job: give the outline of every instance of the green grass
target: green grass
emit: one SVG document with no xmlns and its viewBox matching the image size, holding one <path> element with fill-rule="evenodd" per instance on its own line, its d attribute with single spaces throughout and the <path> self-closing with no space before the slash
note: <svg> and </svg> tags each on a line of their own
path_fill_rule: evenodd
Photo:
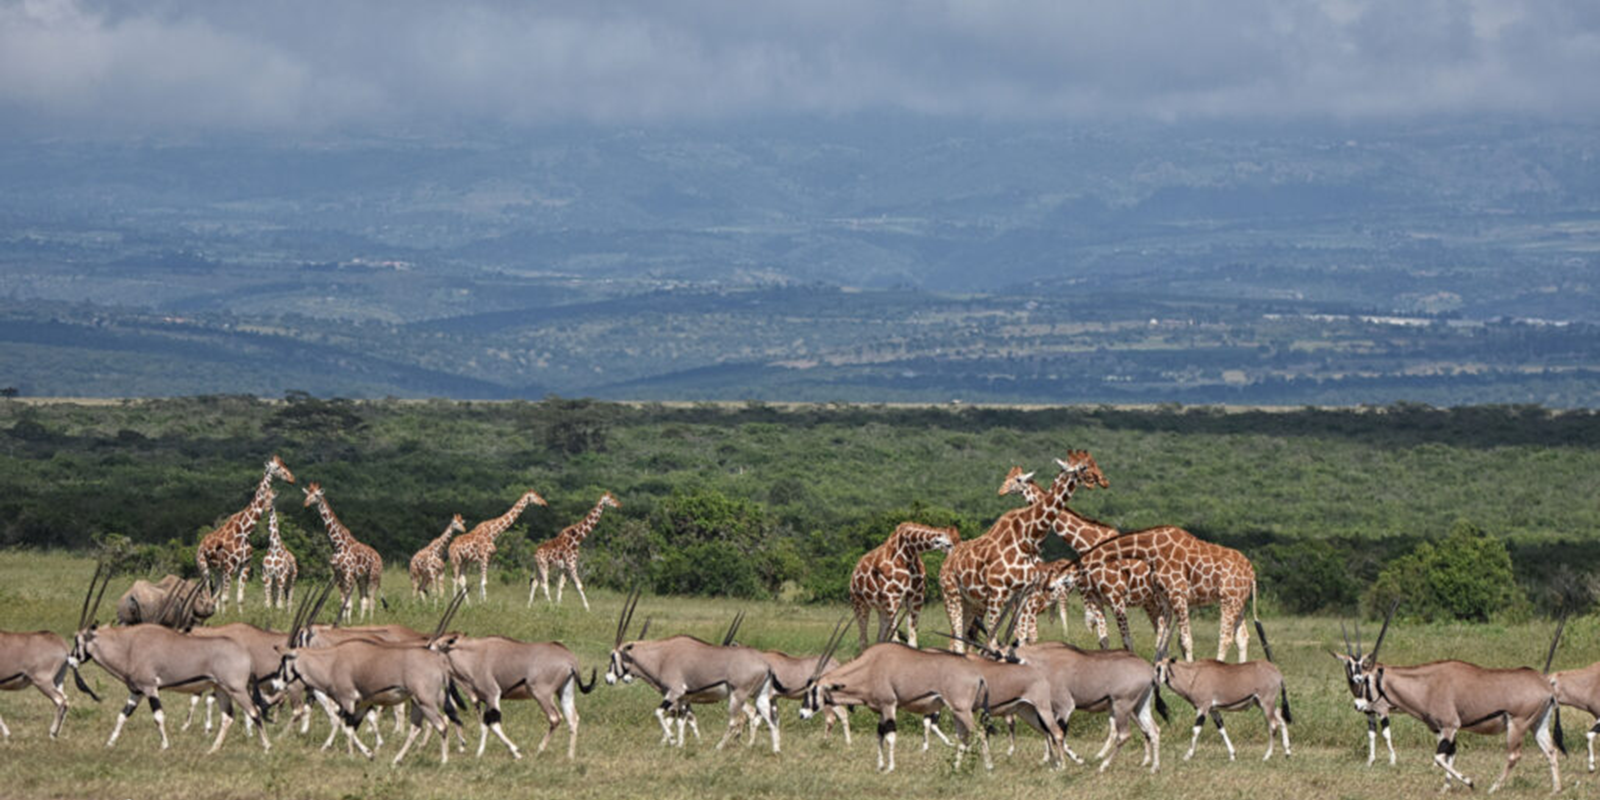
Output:
<svg viewBox="0 0 1600 800">
<path fill-rule="evenodd" d="M 1207 728 L 1194 761 L 1180 761 L 1189 739 L 1190 708 L 1169 692 L 1174 719 L 1163 727 L 1163 770 L 1153 777 L 1139 767 L 1138 739 L 1131 741 L 1107 775 L 1076 764 L 1054 773 L 1037 764 L 1042 742 L 1032 732 L 1021 734 L 1017 754 L 1007 759 L 1002 736 L 996 739 L 995 771 L 986 775 L 973 759 L 955 771 L 950 750 L 919 753 L 914 720 L 904 718 L 896 774 L 875 773 L 872 713 L 854 714 L 854 746 L 822 738 L 819 722 L 798 720 L 793 703 L 783 703 L 783 752 L 775 757 L 765 746 L 712 749 L 727 718 L 720 707 L 700 709 L 704 740 L 679 749 L 662 748 L 652 710 L 659 698 L 645 686 L 605 687 L 578 698 L 582 721 L 576 761 L 563 759 L 565 731 L 558 731 L 548 752 L 516 763 L 493 738 L 482 760 L 453 752 L 449 765 L 439 766 L 437 744 L 413 751 L 398 769 L 388 766 L 397 743 L 387 740 L 376 761 L 316 750 L 327 730 L 319 718 L 308 740 L 289 733 L 266 754 L 237 728 L 218 755 L 204 756 L 210 738 L 193 729 L 180 733 L 182 697 L 168 698 L 173 749 L 161 753 L 149 711 L 141 706 L 114 749 L 103 746 L 125 694 L 98 666 L 88 666 L 83 675 L 106 699 L 99 706 L 77 693 L 60 741 L 46 736 L 50 705 L 35 691 L 0 693 L 0 709 L 14 735 L 0 747 L 0 797 L 331 798 L 390 797 L 764 797 L 875 796 L 964 797 L 976 794 L 1011 797 L 1167 797 L 1194 794 L 1202 785 L 1206 796 L 1263 798 L 1416 796 L 1437 789 L 1443 778 L 1430 763 L 1433 742 L 1420 722 L 1402 717 L 1394 722 L 1400 765 L 1365 768 L 1365 721 L 1352 708 L 1337 663 L 1325 651 L 1341 648 L 1337 618 L 1296 617 L 1267 619 L 1268 631 L 1290 687 L 1295 757 L 1262 763 L 1265 727 L 1254 710 L 1227 717 L 1241 760 L 1230 765 L 1215 731 Z M 612 592 L 591 591 L 592 613 L 586 613 L 570 592 L 561 607 L 527 606 L 525 583 L 491 583 L 489 602 L 464 607 L 454 626 L 470 633 L 562 640 L 586 665 L 603 669 L 621 598 Z M 636 618 L 653 617 L 652 631 L 717 637 L 737 609 L 749 611 L 741 637 L 750 645 L 804 652 L 819 649 L 842 607 L 647 597 Z M 93 562 L 76 556 L 3 550 L 0 554 L 0 629 L 70 632 Z M 1391 629 L 1384 660 L 1406 662 L 1455 657 L 1490 665 L 1540 665 L 1552 631 L 1550 622 L 1514 625 L 1405 625 Z M 1505 759 L 1501 738 L 1465 735 L 1458 767 L 1487 786 Z M 1570 621 L 1556 667 L 1574 667 L 1600 658 L 1600 619 Z M 430 628 L 437 612 L 408 599 L 404 574 L 392 570 L 385 581 L 392 610 L 379 618 Z M 1586 791 L 1596 782 L 1582 770 L 1584 715 L 1570 711 L 1564 719 L 1573 756 L 1562 761 L 1567 794 Z M 533 702 L 507 703 L 505 729 L 524 748 L 535 746 L 544 726 Z M 1547 793 L 1547 771 L 1531 740 L 1508 788 L 1515 796 Z M 1079 715 L 1068 740 L 1080 754 L 1093 755 L 1105 732 L 1104 716 Z M 252 583 L 242 619 L 282 628 L 288 615 L 261 609 L 260 583 Z M 1215 652 L 1215 616 L 1196 621 L 1199 652 Z M 924 631 L 946 628 L 941 610 L 924 615 Z M 1083 644 L 1086 634 L 1075 614 L 1068 638 Z M 1147 648 L 1151 634 L 1142 623 L 1135 630 Z M 1061 635 L 1054 623 L 1044 623 L 1047 638 Z M 124 576 L 113 583 L 113 594 L 132 580 Z M 469 723 L 469 741 L 476 746 L 476 724 Z M 111 616 L 109 594 L 100 619 Z"/>
</svg>

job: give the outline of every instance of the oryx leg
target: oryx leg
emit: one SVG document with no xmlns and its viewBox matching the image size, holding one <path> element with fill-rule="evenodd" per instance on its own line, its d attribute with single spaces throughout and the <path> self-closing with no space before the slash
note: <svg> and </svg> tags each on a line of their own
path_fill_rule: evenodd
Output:
<svg viewBox="0 0 1600 800">
<path fill-rule="evenodd" d="M 1278 717 L 1278 710 L 1274 702 L 1269 708 L 1269 704 L 1258 697 L 1257 704 L 1263 713 L 1267 731 L 1267 749 L 1262 761 L 1270 760 L 1275 744 L 1274 737 L 1277 732 L 1276 728 L 1280 721 Z"/>
<path fill-rule="evenodd" d="M 769 676 L 758 690 L 755 700 L 756 711 L 760 717 L 766 721 L 769 727 L 773 754 L 780 752 L 780 733 L 776 707 L 771 694 L 772 684 L 772 678 Z"/>
<path fill-rule="evenodd" d="M 673 709 L 673 701 L 664 699 L 655 711 L 655 715 L 662 727 L 663 731 L 663 737 L 660 743 L 664 746 L 673 743 L 673 732 L 671 724 L 667 718 L 668 711 Z"/>
<path fill-rule="evenodd" d="M 1235 760 L 1236 756 L 1235 749 L 1227 732 L 1225 726 L 1221 711 L 1214 705 L 1211 709 L 1211 717 L 1219 733 L 1227 748 L 1230 762 Z"/>
<path fill-rule="evenodd" d="M 728 699 L 728 712 L 729 720 L 724 735 L 716 746 L 716 750 L 721 750 L 730 738 L 736 737 L 740 727 L 743 722 L 741 709 L 745 702 L 745 696 L 743 692 L 730 688 Z"/>
<path fill-rule="evenodd" d="M 170 743 L 164 726 L 164 711 L 157 691 L 153 691 L 146 696 L 153 718 L 161 739 L 160 749 L 164 750 L 169 749 Z"/>
<path fill-rule="evenodd" d="M 1444 770 L 1446 776 L 1444 789 L 1449 789 L 1452 779 L 1460 781 L 1470 788 L 1474 785 L 1471 779 L 1456 771 L 1453 765 L 1456 752 L 1455 736 L 1457 729 L 1452 727 L 1439 731 L 1439 739 L 1434 758 L 1434 762 Z"/>
<path fill-rule="evenodd" d="M 1212 708 L 1208 702 L 1203 701 L 1196 709 L 1196 715 L 1192 732 L 1191 744 L 1184 757 L 1186 761 L 1191 759 L 1195 752 L 1198 738 L 1202 731 L 1206 720 L 1206 712 Z M 1219 732 L 1223 729 L 1219 723 L 1218 727 Z M 1232 749 L 1230 744 L 1230 757 Z"/>
<path fill-rule="evenodd" d="M 1396 753 L 1393 744 L 1389 718 L 1386 716 L 1382 718 L 1380 723 L 1383 737 L 1388 750 L 1390 767 L 1396 765 Z"/>
<path fill-rule="evenodd" d="M 1595 754 L 1595 737 L 1600 734 L 1600 718 L 1596 722 L 1586 733 L 1587 747 L 1588 756 L 1587 767 L 1588 771 L 1593 772 L 1596 770 Z"/>
<path fill-rule="evenodd" d="M 394 723 L 393 728 L 393 735 L 397 736 L 406 729 L 406 720 L 403 712 L 405 711 L 404 704 L 396 704 L 393 708 Z"/>
<path fill-rule="evenodd" d="M 955 745 L 938 727 L 942 711 L 937 711 L 923 717 L 923 728 L 924 738 L 922 751 L 926 752 L 930 745 L 929 733 L 936 735 L 946 747 Z"/>
<path fill-rule="evenodd" d="M 1367 713 L 1367 717 L 1369 752 L 1369 756 L 1367 760 L 1367 766 L 1371 766 L 1375 762 L 1376 754 L 1376 744 L 1378 721 L 1376 713 Z"/>
<path fill-rule="evenodd" d="M 1558 793 L 1560 789 L 1560 778 L 1558 750 L 1554 742 L 1550 721 L 1554 714 L 1555 704 L 1553 700 L 1550 705 L 1535 723 L 1535 740 L 1550 764 L 1552 785 L 1552 793 Z"/>
<path fill-rule="evenodd" d="M 962 755 L 969 746 L 970 740 L 974 733 L 978 737 L 986 771 L 992 771 L 993 767 L 987 733 L 982 726 L 977 724 L 970 710 L 951 708 L 953 719 L 954 717 L 958 740 L 957 753 L 955 766 L 959 768 Z"/>
<path fill-rule="evenodd" d="M 896 732 L 896 715 L 897 707 L 892 704 L 878 710 L 880 719 L 877 728 L 877 754 L 878 758 L 877 769 L 881 772 L 892 772 L 894 768 L 894 747 Z"/>
<path fill-rule="evenodd" d="M 499 694 L 493 694 L 486 698 L 480 726 L 484 733 L 481 737 L 477 756 L 481 757 L 483 753 L 488 731 L 492 731 L 507 747 L 516 760 L 520 760 L 522 756 L 520 749 L 509 738 L 503 729 Z M 539 750 L 543 750 L 545 742 L 541 741 Z M 544 698 L 539 698 L 542 706 L 545 702 Z M 547 732 L 545 738 L 546 742 L 549 737 Z M 551 712 L 546 708 L 547 715 Z"/>
<path fill-rule="evenodd" d="M 851 745 L 851 733 L 849 713 L 845 706 L 831 706 L 831 717 L 825 717 L 824 738 L 828 736 L 832 729 L 835 717 L 842 727 L 846 747 Z"/>
<path fill-rule="evenodd" d="M 144 695 L 137 690 L 131 690 L 129 697 L 118 717 L 111 734 L 106 744 L 107 748 L 113 746 L 118 738 L 127 720 L 137 708 Z"/>
<path fill-rule="evenodd" d="M 569 729 L 569 743 L 567 756 L 569 760 L 575 758 L 575 749 L 579 723 L 579 716 L 575 704 L 575 692 L 578 679 L 575 673 L 562 688 L 560 696 L 560 707 Z M 543 744 L 541 744 L 539 752 L 543 752 Z"/>
<path fill-rule="evenodd" d="M 47 681 L 39 681 L 34 684 L 54 705 L 54 716 L 49 729 L 49 736 L 53 739 L 57 738 L 68 710 L 68 700 L 63 688 L 64 684 Z M 9 730 L 5 729 L 4 722 L 0 719 L 0 732 L 9 737 Z M 64 682 L 65 677 L 64 669 L 60 678 Z"/>
</svg>

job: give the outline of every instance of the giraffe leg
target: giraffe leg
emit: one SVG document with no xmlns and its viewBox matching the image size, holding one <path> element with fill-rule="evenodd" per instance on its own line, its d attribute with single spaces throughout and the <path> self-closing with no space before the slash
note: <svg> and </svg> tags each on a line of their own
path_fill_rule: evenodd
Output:
<svg viewBox="0 0 1600 800">
<path fill-rule="evenodd" d="M 1113 612 L 1116 618 L 1118 629 L 1123 645 L 1123 649 L 1129 650 L 1133 650 L 1132 637 L 1126 611 L 1126 604 L 1118 601 L 1113 604 Z"/>
<path fill-rule="evenodd" d="M 953 635 L 959 635 L 964 629 L 963 624 L 963 602 L 959 596 L 959 591 L 955 586 L 943 587 L 943 600 Z M 965 645 L 959 641 L 952 641 L 951 649 L 959 653 L 965 653 Z"/>
<path fill-rule="evenodd" d="M 250 571 L 250 565 L 246 564 L 238 571 L 238 582 L 236 588 L 236 600 L 237 610 L 242 612 L 246 585 Z"/>
<path fill-rule="evenodd" d="M 486 556 L 481 562 L 480 577 L 480 600 L 486 602 L 487 573 L 490 559 Z"/>
<path fill-rule="evenodd" d="M 589 605 L 581 582 L 577 573 L 576 562 L 570 566 L 571 576 L 575 589 L 579 594 L 586 611 L 590 610 Z"/>
<path fill-rule="evenodd" d="M 921 597 L 917 596 L 910 599 L 907 610 L 907 626 L 908 644 L 913 648 L 918 648 L 917 629 L 921 608 Z"/>
<path fill-rule="evenodd" d="M 852 593 L 851 602 L 859 633 L 860 646 L 858 650 L 865 650 L 869 645 L 867 632 L 871 610 L 862 597 Z M 1591 733 L 1590 738 L 1592 743 L 1594 733 Z"/>
<path fill-rule="evenodd" d="M 562 599 L 565 584 L 567 580 L 567 576 L 565 572 L 557 572 L 557 586 L 555 598 L 555 603 L 559 605 Z"/>
</svg>

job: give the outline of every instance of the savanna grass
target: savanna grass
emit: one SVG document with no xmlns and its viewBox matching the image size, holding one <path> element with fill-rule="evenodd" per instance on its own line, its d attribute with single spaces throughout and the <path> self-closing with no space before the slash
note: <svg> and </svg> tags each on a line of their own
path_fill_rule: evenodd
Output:
<svg viewBox="0 0 1600 800">
<path fill-rule="evenodd" d="M 1337 618 L 1296 617 L 1265 620 L 1294 705 L 1293 758 L 1260 762 L 1266 728 L 1254 709 L 1227 717 L 1240 759 L 1230 764 L 1214 729 L 1206 728 L 1195 760 L 1183 762 L 1193 710 L 1169 692 L 1174 718 L 1163 726 L 1163 769 L 1154 777 L 1139 767 L 1139 739 L 1132 740 L 1106 775 L 1075 764 L 1055 773 L 1038 764 L 1043 743 L 1032 731 L 1020 733 L 1017 752 L 1007 758 L 1003 733 L 994 737 L 996 769 L 987 775 L 974 757 L 956 771 L 949 749 L 920 753 L 916 720 L 902 719 L 897 773 L 882 776 L 874 771 L 873 714 L 858 710 L 853 716 L 855 743 L 847 749 L 837 734 L 825 741 L 818 720 L 800 721 L 793 703 L 782 704 L 783 752 L 775 757 L 764 745 L 713 750 L 727 717 L 720 707 L 698 712 L 706 740 L 664 749 L 652 711 L 659 698 L 645 686 L 605 687 L 578 699 L 582 722 L 576 760 L 562 758 L 566 733 L 558 731 L 548 752 L 516 763 L 492 737 L 484 758 L 456 753 L 441 767 L 435 745 L 414 750 L 398 768 L 388 766 L 397 743 L 390 739 L 374 761 L 316 749 L 328 730 L 319 718 L 309 739 L 288 732 L 268 754 L 236 728 L 218 755 L 202 755 L 210 740 L 195 729 L 178 733 L 186 704 L 178 694 L 166 699 L 174 748 L 161 753 L 148 709 L 141 706 L 113 750 L 103 745 L 125 693 L 96 665 L 83 674 L 107 699 L 98 706 L 77 692 L 60 741 L 47 739 L 49 703 L 34 691 L 0 693 L 0 709 L 14 735 L 0 747 L 0 797 L 324 798 L 601 797 L 633 796 L 654 798 L 915 796 L 920 797 L 1123 797 L 1294 798 L 1419 796 L 1437 789 L 1443 778 L 1430 763 L 1434 743 L 1421 724 L 1405 717 L 1394 721 L 1400 765 L 1365 767 L 1365 719 L 1353 711 L 1336 662 L 1326 651 L 1342 648 Z M 527 609 L 525 582 L 490 585 L 490 601 L 464 607 L 453 626 L 469 633 L 564 641 L 585 667 L 603 670 L 622 596 L 592 591 L 593 613 L 585 613 L 573 595 L 557 608 L 540 600 Z M 740 638 L 749 645 L 806 653 L 819 649 L 843 607 L 645 597 L 634 626 L 651 616 L 652 635 L 684 632 L 715 639 L 737 610 L 748 611 Z M 0 551 L 0 629 L 71 631 L 93 562 L 70 554 Z M 1410 662 L 1456 657 L 1488 665 L 1540 665 L 1554 626 L 1546 621 L 1512 625 L 1395 625 L 1385 645 L 1385 661 Z M 394 569 L 384 580 L 391 609 L 378 617 L 427 630 L 438 618 L 433 605 L 411 601 L 404 575 Z M 1463 735 L 1459 767 L 1476 779 L 1491 781 L 1503 762 L 1503 738 Z M 1576 666 L 1600 658 L 1596 618 L 1571 620 L 1556 668 Z M 1564 719 L 1574 755 L 1563 761 L 1567 795 L 1593 791 L 1581 757 L 1586 716 L 1569 710 Z M 1505 792 L 1521 797 L 1548 792 L 1547 770 L 1531 741 Z M 535 745 L 545 725 L 533 702 L 507 702 L 505 728 L 524 748 Z M 1105 733 L 1105 717 L 1082 714 L 1071 723 L 1070 741 L 1079 753 L 1093 754 Z M 289 614 L 262 609 L 259 582 L 252 582 L 243 615 L 230 610 L 227 617 L 283 628 Z M 1201 654 L 1215 651 L 1215 616 L 1197 619 L 1196 638 Z M 931 607 L 924 616 L 924 630 L 945 629 L 941 612 Z M 1084 645 L 1088 636 L 1075 615 L 1067 638 Z M 1138 641 L 1148 649 L 1150 630 L 1136 620 Z M 1058 638 L 1061 630 L 1047 620 L 1043 635 Z M 468 741 L 475 748 L 478 730 L 469 720 Z M 118 593 L 132 579 L 118 578 L 110 593 Z M 1377 624 L 1362 627 L 1370 645 Z M 853 634 L 843 655 L 854 654 Z M 100 620 L 110 617 L 110 595 Z"/>
</svg>

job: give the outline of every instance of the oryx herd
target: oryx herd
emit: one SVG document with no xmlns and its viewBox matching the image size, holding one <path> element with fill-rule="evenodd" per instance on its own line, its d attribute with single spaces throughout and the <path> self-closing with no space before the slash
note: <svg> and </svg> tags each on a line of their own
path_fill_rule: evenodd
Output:
<svg viewBox="0 0 1600 800">
<path fill-rule="evenodd" d="M 956 766 L 975 748 L 985 767 L 993 768 L 990 735 L 1004 722 L 1013 752 L 1017 719 L 1041 734 L 1044 764 L 1085 763 L 1067 742 L 1067 724 L 1076 712 L 1107 715 L 1107 732 L 1095 758 L 1102 773 L 1135 732 L 1143 739 L 1143 766 L 1159 771 L 1164 688 L 1194 708 L 1188 760 L 1209 718 L 1233 761 L 1236 753 L 1220 712 L 1258 707 L 1267 721 L 1266 760 L 1279 740 L 1290 757 L 1291 698 L 1259 618 L 1252 623 L 1266 659 L 1246 660 L 1240 587 L 1255 596 L 1254 574 L 1241 554 L 1196 540 L 1176 527 L 1100 535 L 1085 544 L 1081 532 L 1103 528 L 1066 508 L 1074 488 L 1108 484 L 1088 453 L 1073 451 L 1047 490 L 1014 469 L 1000 492 L 1022 494 L 1029 505 L 1003 516 L 987 534 L 1006 547 L 966 551 L 1002 553 L 1019 567 L 983 587 L 956 588 L 940 575 L 953 622 L 948 649 L 916 645 L 915 621 L 928 581 L 920 558 L 931 550 L 959 553 L 966 543 L 955 529 L 907 523 L 862 559 L 851 585 L 861 643 L 851 659 L 840 654 L 851 620 L 844 617 L 810 655 L 749 647 L 737 640 L 744 614 L 735 617 L 718 643 L 683 634 L 651 638 L 649 615 L 630 638 L 642 593 L 630 591 L 616 623 L 603 679 L 610 686 L 644 683 L 661 695 L 654 712 L 664 745 L 685 747 L 687 733 L 700 736 L 694 705 L 724 704 L 728 719 L 718 749 L 748 733 L 747 747 L 765 725 L 772 754 L 781 752 L 779 699 L 798 701 L 802 721 L 819 715 L 850 744 L 851 711 L 862 707 L 877 714 L 877 768 L 893 772 L 901 712 L 922 723 L 924 751 L 946 712 L 953 723 Z M 371 757 L 383 742 L 378 710 L 395 707 L 395 731 L 407 733 L 392 763 L 437 733 L 441 763 L 448 761 L 452 739 L 464 749 L 463 711 L 476 715 L 480 758 L 492 733 L 517 760 L 525 754 L 505 730 L 502 701 L 532 698 L 548 723 L 535 752 L 543 752 L 562 723 L 568 728 L 566 757 L 577 757 L 578 695 L 592 692 L 599 674 L 560 642 L 528 642 L 449 629 L 470 590 L 461 587 L 428 633 L 395 624 L 343 627 L 316 621 L 336 587 L 347 606 L 349 591 L 330 582 L 301 604 L 285 632 L 239 622 L 217 625 L 206 581 L 173 582 L 130 589 L 118 609 L 118 624 L 101 626 L 97 616 L 112 575 L 102 563 L 89 582 L 70 644 L 54 632 L 0 633 L 0 691 L 35 687 L 56 705 L 48 735 L 59 736 L 68 710 L 65 675 L 98 702 L 78 670 L 92 663 L 129 690 L 105 745 L 113 746 L 142 701 L 148 703 L 163 749 L 170 747 L 161 693 L 190 694 L 190 720 L 201 697 L 220 708 L 221 722 L 207 752 L 221 748 L 238 715 L 264 751 L 273 748 L 272 713 L 283 708 L 280 737 L 321 717 L 330 723 L 324 750 L 343 737 L 346 751 Z M 1507 735 L 1507 760 L 1497 788 L 1517 762 L 1526 733 L 1532 732 L 1559 790 L 1560 705 L 1600 712 L 1600 666 L 1550 674 L 1560 626 L 1543 669 L 1487 669 L 1457 660 L 1402 666 L 1377 661 L 1394 613 L 1393 607 L 1369 653 L 1346 635 L 1340 660 L 1355 709 L 1368 718 L 1368 762 L 1374 762 L 1379 726 L 1395 763 L 1389 720 L 1396 714 L 1417 718 L 1439 737 L 1433 759 L 1446 783 L 1474 784 L 1454 766 L 1459 731 Z M 1123 620 L 1124 649 L 1108 649 L 1102 626 L 1099 650 L 1039 639 L 1037 614 L 1076 589 L 1095 613 L 1109 607 L 1118 618 L 1130 602 L 1159 615 L 1153 661 L 1132 651 Z M 1187 636 L 1175 610 L 1209 602 L 1238 605 L 1224 612 L 1221 647 L 1239 645 L 1240 662 L 1193 658 L 1185 640 L 1181 658 L 1167 654 L 1170 640 Z M 1051 531 L 1070 541 L 1079 557 L 1045 565 L 1037 548 Z M 876 643 L 866 641 L 867 617 L 877 607 L 881 622 Z M 1589 732 L 1589 770 L 1593 768 L 1596 727 Z M 450 529 L 428 551 L 437 558 Z M 974 564 L 970 576 L 993 576 Z M 371 747 L 361 728 L 369 720 Z"/>
</svg>

